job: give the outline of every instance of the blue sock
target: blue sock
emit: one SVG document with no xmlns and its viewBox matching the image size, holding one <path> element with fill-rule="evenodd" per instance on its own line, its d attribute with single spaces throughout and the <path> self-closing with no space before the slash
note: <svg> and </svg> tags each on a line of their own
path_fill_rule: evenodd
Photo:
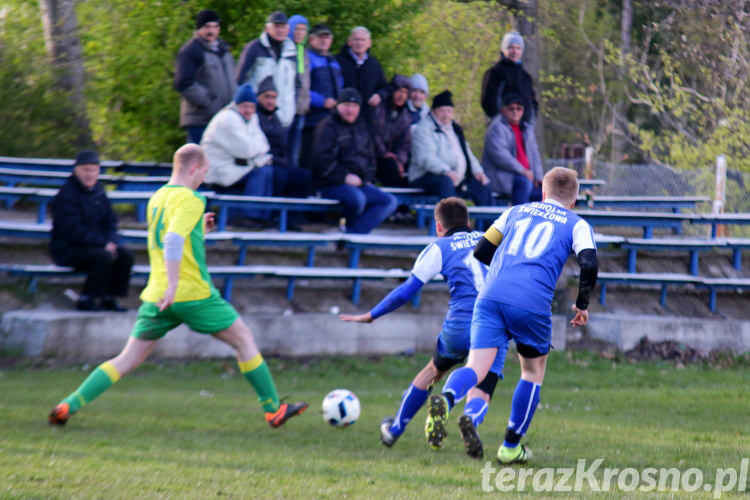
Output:
<svg viewBox="0 0 750 500">
<path fill-rule="evenodd" d="M 443 389 L 442 393 L 448 400 L 450 409 L 459 401 L 465 397 L 467 392 L 477 384 L 477 376 L 474 370 L 465 366 L 453 372 L 448 379 Z"/>
<path fill-rule="evenodd" d="M 426 401 L 429 395 L 429 391 L 418 388 L 411 384 L 402 398 L 401 404 L 390 430 L 394 436 L 400 436 L 405 430 L 408 423 L 423 405 Z"/>
<path fill-rule="evenodd" d="M 471 417 L 474 427 L 478 427 L 483 421 L 486 414 L 488 410 L 488 403 L 482 399 L 477 397 L 478 398 L 474 398 L 467 402 L 464 408 L 464 415 L 467 415 Z"/>
<path fill-rule="evenodd" d="M 506 434 L 506 438 L 503 445 L 507 447 L 514 448 L 519 444 L 521 438 L 527 431 L 533 417 L 540 398 L 541 385 L 521 379 L 515 389 L 512 400 L 511 413 Z M 511 436 L 511 440 L 507 439 Z"/>
</svg>

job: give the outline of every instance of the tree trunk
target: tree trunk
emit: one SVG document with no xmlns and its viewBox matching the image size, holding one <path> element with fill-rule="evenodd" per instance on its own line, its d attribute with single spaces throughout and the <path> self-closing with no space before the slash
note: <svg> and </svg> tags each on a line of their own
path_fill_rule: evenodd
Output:
<svg viewBox="0 0 750 500">
<path fill-rule="evenodd" d="M 625 135 L 627 132 L 625 114 L 627 112 L 624 100 L 621 95 L 616 102 L 613 117 L 612 161 L 615 163 L 622 162 L 625 155 L 625 150 L 627 143 Z M 622 5 L 622 11 L 620 37 L 620 49 L 623 59 L 623 64 L 620 72 L 621 78 L 621 82 L 626 82 L 625 75 L 625 62 L 624 58 L 630 53 L 631 47 L 632 13 L 632 0 L 623 0 Z"/>
<path fill-rule="evenodd" d="M 75 0 L 39 0 L 47 50 L 52 62 L 57 86 L 68 94 L 73 124 L 77 131 L 75 142 L 76 148 L 84 148 L 91 147 L 93 143 L 86 111 L 86 105 L 84 96 L 85 72 L 81 42 L 77 32 L 77 19 L 75 11 Z"/>
</svg>

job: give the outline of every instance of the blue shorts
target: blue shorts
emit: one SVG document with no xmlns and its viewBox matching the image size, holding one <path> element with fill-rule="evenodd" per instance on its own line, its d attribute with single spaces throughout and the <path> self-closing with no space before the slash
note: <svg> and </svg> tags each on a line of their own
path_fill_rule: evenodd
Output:
<svg viewBox="0 0 750 500">
<path fill-rule="evenodd" d="M 446 371 L 456 364 L 463 362 L 468 354 L 470 345 L 470 337 L 471 325 L 470 321 L 458 321 L 445 319 L 443 323 L 442 331 L 438 337 L 435 354 L 433 358 L 433 362 L 440 371 Z"/>
<path fill-rule="evenodd" d="M 502 375 L 505 360 L 509 343 L 511 339 L 518 345 L 528 346 L 543 355 L 549 352 L 551 345 L 551 316 L 535 313 L 522 308 L 488 299 L 479 299 L 475 304 L 474 312 L 471 325 L 471 338 L 470 345 L 471 349 L 494 348 L 499 349 L 490 371 Z"/>
</svg>

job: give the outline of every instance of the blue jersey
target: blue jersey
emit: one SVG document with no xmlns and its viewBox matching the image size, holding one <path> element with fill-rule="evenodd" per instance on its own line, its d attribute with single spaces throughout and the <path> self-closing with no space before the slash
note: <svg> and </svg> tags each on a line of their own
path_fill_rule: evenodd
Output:
<svg viewBox="0 0 750 500">
<path fill-rule="evenodd" d="M 457 232 L 451 235 L 439 238 L 424 249 L 418 257 L 412 270 L 412 274 L 422 282 L 427 283 L 440 273 L 449 285 L 450 298 L 449 308 L 445 319 L 455 321 L 470 321 L 477 296 L 485 281 L 488 267 L 478 261 L 473 255 L 474 248 L 484 233 L 475 232 Z"/>
<path fill-rule="evenodd" d="M 585 249 L 595 249 L 593 230 L 587 222 L 554 200 L 543 202 L 534 202 L 512 207 L 492 224 L 504 236 L 492 259 L 486 283 L 479 297 L 521 307 L 530 311 L 545 314 L 550 314 L 555 287 L 564 265 L 572 251 L 576 254 Z"/>
</svg>

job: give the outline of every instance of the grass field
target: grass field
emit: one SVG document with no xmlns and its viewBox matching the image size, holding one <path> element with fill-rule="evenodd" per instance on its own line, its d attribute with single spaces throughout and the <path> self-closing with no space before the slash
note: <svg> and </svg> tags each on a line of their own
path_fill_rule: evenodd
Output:
<svg viewBox="0 0 750 500">
<path fill-rule="evenodd" d="M 342 358 L 307 361 L 270 360 L 280 393 L 311 402 L 311 410 L 276 431 L 267 427 L 251 390 L 230 361 L 148 364 L 123 380 L 73 418 L 65 428 L 50 428 L 46 423 L 46 411 L 81 382 L 90 367 L 41 368 L 16 366 L 0 370 L 0 476 L 0 498 L 498 498 L 562 498 L 639 498 L 647 493 L 619 491 L 616 478 L 607 492 L 591 492 L 585 480 L 583 492 L 544 493 L 532 490 L 528 480 L 525 492 L 483 492 L 481 467 L 495 456 L 509 413 L 509 401 L 518 376 L 517 362 L 510 360 L 505 382 L 500 383 L 488 416 L 480 429 L 485 445 L 485 461 L 466 458 L 454 422 L 443 451 L 428 450 L 423 438 L 424 409 L 392 450 L 379 444 L 377 429 L 381 417 L 394 414 L 403 391 L 427 356 L 378 359 Z M 551 356 L 540 409 L 525 440 L 536 454 L 528 467 L 576 467 L 577 459 L 604 459 L 601 467 L 701 469 L 704 483 L 714 484 L 717 468 L 740 468 L 741 458 L 750 456 L 750 374 L 746 362 L 719 369 L 704 365 L 677 367 L 670 363 L 627 363 L 604 359 L 595 353 L 555 353 Z M 362 402 L 362 417 L 352 428 L 336 429 L 321 421 L 319 404 L 326 392 L 339 386 L 354 390 Z M 685 498 L 689 492 L 649 492 L 649 498 Z M 701 488 L 694 496 L 709 498 L 713 495 Z M 494 473 L 487 484 L 494 488 Z"/>
</svg>

